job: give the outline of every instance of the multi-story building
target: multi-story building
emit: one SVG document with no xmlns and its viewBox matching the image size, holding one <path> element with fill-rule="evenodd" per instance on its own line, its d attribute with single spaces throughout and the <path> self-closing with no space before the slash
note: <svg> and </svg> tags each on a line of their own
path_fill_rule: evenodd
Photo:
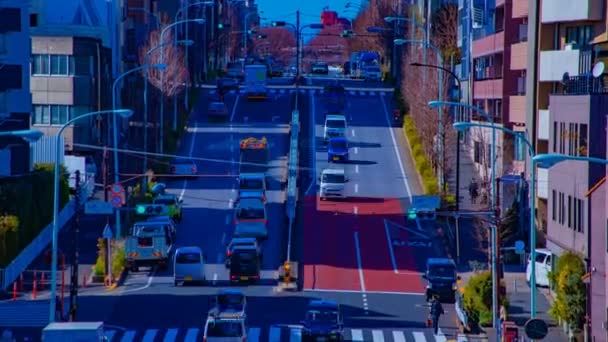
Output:
<svg viewBox="0 0 608 342">
<path fill-rule="evenodd" d="M 105 1 L 87 2 L 68 0 L 73 6 L 54 6 L 46 0 L 32 0 L 30 20 L 32 37 L 31 42 L 31 68 L 30 87 L 32 95 L 33 114 L 31 120 L 32 126 L 48 135 L 55 136 L 59 128 L 69 120 L 84 113 L 108 109 L 111 98 L 110 90 L 112 81 L 111 68 L 111 51 Z M 95 118 L 80 120 L 66 129 L 63 134 L 66 151 L 77 154 L 85 153 L 87 149 L 75 146 L 75 144 L 85 144 L 96 145 L 109 143 L 110 130 L 108 123 L 108 115 L 99 120 Z"/>
<path fill-rule="evenodd" d="M 528 9 L 531 24 L 529 28 L 530 50 L 539 52 L 528 57 L 527 104 L 526 124 L 529 128 L 528 136 L 535 146 L 536 153 L 555 153 L 606 158 L 606 116 L 608 112 L 608 78 L 598 62 L 608 62 L 608 0 L 584 0 L 575 2 L 563 0 L 531 0 Z M 606 340 L 607 305 L 606 280 L 606 268 L 607 246 L 606 239 L 607 219 L 605 203 L 605 167 L 584 162 L 573 162 L 567 161 L 547 169 L 538 168 L 537 226 L 546 231 L 546 245 L 554 254 L 559 255 L 567 250 L 577 252 L 584 258 L 591 275 L 589 284 L 588 303 L 592 340 Z"/>
<path fill-rule="evenodd" d="M 29 10 L 27 1 L 17 0 L 7 0 L 0 2 L 0 132 L 29 129 L 31 112 L 31 96 L 29 84 L 29 75 L 30 37 L 29 27 L 30 21 Z M 4 136 L 0 138 L 0 176 L 6 176 L 22 174 L 30 171 L 29 144 L 20 138 Z"/>
</svg>

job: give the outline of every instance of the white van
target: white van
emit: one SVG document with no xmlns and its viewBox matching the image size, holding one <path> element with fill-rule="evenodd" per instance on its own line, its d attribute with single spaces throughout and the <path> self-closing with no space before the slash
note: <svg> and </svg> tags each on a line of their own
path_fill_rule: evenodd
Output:
<svg viewBox="0 0 608 342">
<path fill-rule="evenodd" d="M 344 137 L 346 132 L 347 124 L 346 119 L 344 115 L 326 115 L 324 129 L 324 143 L 327 143 L 331 138 L 338 137 Z"/>
<path fill-rule="evenodd" d="M 536 282 L 537 286 L 550 287 L 549 274 L 552 270 L 553 255 L 549 249 L 544 248 L 542 249 L 536 249 L 536 261 L 535 266 Z M 526 279 L 529 285 L 530 284 L 531 272 L 531 260 L 529 255 L 528 257 L 526 272 Z"/>
<path fill-rule="evenodd" d="M 329 168 L 323 170 L 319 178 L 320 186 L 320 199 L 324 200 L 328 198 L 332 198 L 345 199 L 346 195 L 345 187 L 348 180 L 346 176 L 343 168 Z"/>
<path fill-rule="evenodd" d="M 196 246 L 192 246 L 188 247 L 181 247 L 176 250 L 174 258 L 174 285 L 178 287 L 178 284 L 193 283 L 204 283 L 206 279 L 205 273 L 206 259 L 201 249 Z"/>
</svg>

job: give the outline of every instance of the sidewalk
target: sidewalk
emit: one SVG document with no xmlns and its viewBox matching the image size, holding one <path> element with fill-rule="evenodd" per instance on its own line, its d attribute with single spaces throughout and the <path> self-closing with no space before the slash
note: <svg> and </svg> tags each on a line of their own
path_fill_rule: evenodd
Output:
<svg viewBox="0 0 608 342">
<path fill-rule="evenodd" d="M 468 190 L 471 179 L 475 178 L 480 184 L 478 173 L 476 172 L 474 163 L 467 148 L 473 148 L 464 143 L 459 143 L 460 153 L 460 195 L 460 210 L 471 211 L 487 210 L 488 205 L 480 205 L 480 199 L 478 198 L 475 204 L 471 203 Z M 451 170 L 447 176 L 448 188 L 451 194 L 456 194 L 456 175 L 457 165 L 456 152 L 453 148 L 446 151 L 446 156 L 449 162 L 449 169 Z"/>
</svg>

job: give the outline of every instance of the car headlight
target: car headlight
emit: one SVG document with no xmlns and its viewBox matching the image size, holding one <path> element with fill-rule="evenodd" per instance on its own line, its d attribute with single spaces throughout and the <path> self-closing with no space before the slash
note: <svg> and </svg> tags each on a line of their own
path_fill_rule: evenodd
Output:
<svg viewBox="0 0 608 342">
<path fill-rule="evenodd" d="M 428 284 L 427 284 L 426 288 L 428 289 L 432 289 L 432 284 L 430 283 Z"/>
</svg>

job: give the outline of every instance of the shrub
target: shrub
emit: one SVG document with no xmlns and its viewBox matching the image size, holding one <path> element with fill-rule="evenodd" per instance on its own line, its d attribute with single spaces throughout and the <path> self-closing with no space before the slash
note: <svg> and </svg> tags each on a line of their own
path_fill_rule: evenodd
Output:
<svg viewBox="0 0 608 342">
<path fill-rule="evenodd" d="M 470 319 L 482 325 L 485 325 L 492 322 L 492 281 L 491 272 L 487 271 L 475 275 L 470 278 L 465 288 L 463 296 L 465 310 L 468 312 Z"/>
<path fill-rule="evenodd" d="M 574 329 L 580 327 L 583 321 L 585 315 L 586 303 L 585 304 L 586 296 L 585 285 L 582 278 L 585 273 L 585 266 L 581 257 L 574 253 L 570 252 L 566 252 L 557 259 L 555 272 L 550 272 L 550 280 L 555 289 L 556 295 L 555 300 L 549 312 L 555 319 L 567 323 L 570 329 Z"/>
<path fill-rule="evenodd" d="M 112 255 L 111 253 L 112 261 L 111 259 L 112 275 L 113 279 L 118 279 L 126 266 L 126 256 L 124 248 L 124 243 L 121 239 L 120 241 L 112 240 Z M 106 239 L 100 238 L 99 237 L 97 245 L 98 251 L 98 256 L 95 264 L 93 267 L 93 272 L 95 276 L 106 276 L 106 254 L 107 248 Z"/>
<path fill-rule="evenodd" d="M 422 184 L 425 194 L 430 195 L 435 195 L 439 194 L 439 190 L 438 181 L 432 170 L 430 161 L 428 159 L 425 153 L 415 128 L 412 118 L 408 116 L 404 116 L 404 131 L 412 151 L 412 155 L 417 170 L 422 179 Z"/>
</svg>

